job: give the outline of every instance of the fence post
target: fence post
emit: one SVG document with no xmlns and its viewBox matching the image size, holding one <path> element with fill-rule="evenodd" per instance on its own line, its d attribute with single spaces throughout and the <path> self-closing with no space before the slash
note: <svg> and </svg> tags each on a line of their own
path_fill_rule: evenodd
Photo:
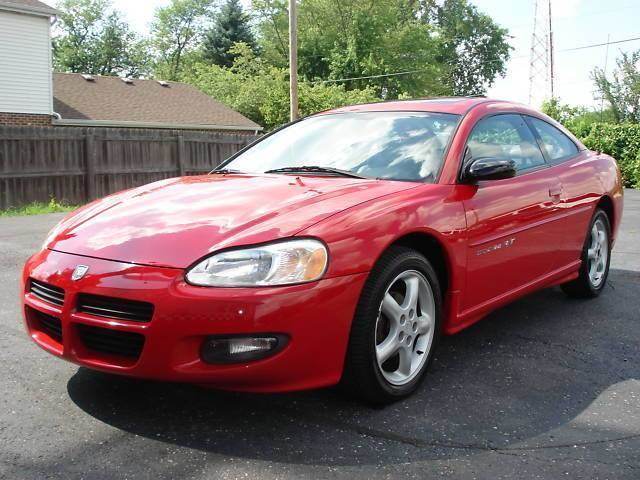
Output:
<svg viewBox="0 0 640 480">
<path fill-rule="evenodd" d="M 86 152 L 85 159 L 86 177 L 85 181 L 86 185 L 86 199 L 88 203 L 96 198 L 96 184 L 95 177 L 96 155 L 95 135 L 93 129 L 87 129 L 86 140 Z"/>
<path fill-rule="evenodd" d="M 177 156 L 178 176 L 185 176 L 185 160 L 184 139 L 183 135 L 177 135 Z"/>
</svg>

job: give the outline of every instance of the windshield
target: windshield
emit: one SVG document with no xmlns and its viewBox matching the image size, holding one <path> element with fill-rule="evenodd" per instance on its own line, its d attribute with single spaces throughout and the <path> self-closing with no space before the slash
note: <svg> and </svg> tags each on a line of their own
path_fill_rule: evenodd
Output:
<svg viewBox="0 0 640 480">
<path fill-rule="evenodd" d="M 320 115 L 303 120 L 274 133 L 244 152 L 223 167 L 232 170 L 260 173 L 281 168 L 306 166 L 325 167 L 349 171 L 359 175 L 377 178 L 434 182 L 441 167 L 445 150 L 459 119 L 459 115 L 419 112 L 360 112 L 352 113 Z"/>
</svg>

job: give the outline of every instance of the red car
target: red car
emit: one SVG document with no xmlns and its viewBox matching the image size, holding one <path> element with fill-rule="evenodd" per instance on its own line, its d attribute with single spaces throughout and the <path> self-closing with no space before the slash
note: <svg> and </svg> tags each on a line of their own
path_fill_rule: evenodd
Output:
<svg viewBox="0 0 640 480">
<path fill-rule="evenodd" d="M 594 297 L 603 291 L 623 206 L 620 174 L 613 158 L 587 149 L 557 122 L 525 106 L 480 98 L 447 98 L 351 106 L 311 116 L 265 136 L 208 175 L 165 180 L 109 196 L 73 212 L 52 230 L 41 251 L 28 260 L 23 272 L 23 299 L 27 330 L 34 341 L 51 354 L 90 368 L 134 377 L 205 384 L 225 389 L 261 392 L 277 392 L 323 387 L 340 383 L 368 401 L 389 403 L 414 391 L 425 374 L 440 335 L 456 333 L 502 305 L 531 292 L 558 284 L 571 296 Z"/>
</svg>

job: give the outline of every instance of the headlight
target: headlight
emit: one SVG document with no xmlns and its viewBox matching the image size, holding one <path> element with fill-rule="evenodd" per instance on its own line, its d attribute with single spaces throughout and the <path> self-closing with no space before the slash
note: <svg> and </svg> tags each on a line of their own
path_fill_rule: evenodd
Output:
<svg viewBox="0 0 640 480">
<path fill-rule="evenodd" d="M 219 287 L 241 287 L 285 285 L 310 282 L 320 279 L 326 270 L 328 255 L 327 250 L 323 243 L 317 240 L 309 239 L 301 239 L 273 243 L 261 246 L 227 251 L 212 255 L 199 263 L 189 270 L 185 278 L 192 285 Z"/>
</svg>

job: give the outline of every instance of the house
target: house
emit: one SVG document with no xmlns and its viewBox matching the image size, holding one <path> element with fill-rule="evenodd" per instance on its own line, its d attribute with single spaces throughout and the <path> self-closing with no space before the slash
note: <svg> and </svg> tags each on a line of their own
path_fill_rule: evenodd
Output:
<svg viewBox="0 0 640 480">
<path fill-rule="evenodd" d="M 263 129 L 259 125 L 190 85 L 174 82 L 60 73 L 52 73 L 51 25 L 55 19 L 56 10 L 37 0 L 0 0 L 0 126 L 9 125 L 134 128 L 213 131 L 256 134 Z"/>
<path fill-rule="evenodd" d="M 257 133 L 263 129 L 259 125 L 192 86 L 184 83 L 102 76 L 61 73 L 53 73 L 53 84 L 54 118 L 52 124 L 56 126 L 107 127 L 118 127 L 185 130 L 208 130 Z"/>
<path fill-rule="evenodd" d="M 0 0 L 0 124 L 29 125 L 50 125 L 53 109 L 52 68 L 50 25 L 57 11 L 37 0 Z"/>
</svg>

